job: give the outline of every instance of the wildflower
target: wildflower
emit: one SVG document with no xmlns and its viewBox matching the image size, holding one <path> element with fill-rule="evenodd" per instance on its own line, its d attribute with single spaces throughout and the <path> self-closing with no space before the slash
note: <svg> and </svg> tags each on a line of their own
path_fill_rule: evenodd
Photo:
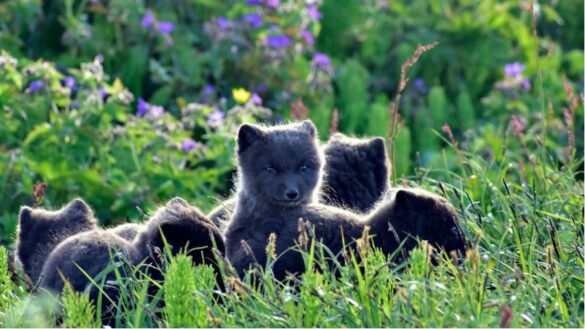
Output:
<svg viewBox="0 0 585 329">
<path fill-rule="evenodd" d="M 222 123 L 224 118 L 224 114 L 221 110 L 217 109 L 210 114 L 209 115 L 207 119 L 208 124 L 212 126 L 218 126 Z"/>
<path fill-rule="evenodd" d="M 516 62 L 508 64 L 507 63 L 504 67 L 504 71 L 506 76 L 511 77 L 515 77 L 519 75 L 524 71 L 525 67 L 523 64 Z"/>
<path fill-rule="evenodd" d="M 144 115 L 148 112 L 150 108 L 150 104 L 145 101 L 144 99 L 140 98 L 139 97 L 138 101 L 136 114 L 139 116 L 143 116 Z"/>
<path fill-rule="evenodd" d="M 141 24 L 142 28 L 147 28 L 153 24 L 155 20 L 155 19 L 154 15 L 152 11 L 148 10 L 144 15 L 141 21 Z"/>
<path fill-rule="evenodd" d="M 158 117 L 164 114 L 164 108 L 161 106 L 155 105 L 151 105 L 150 108 L 149 114 L 154 117 Z"/>
<path fill-rule="evenodd" d="M 265 2 L 266 6 L 271 8 L 274 9 L 278 8 L 278 7 L 280 4 L 280 0 L 265 0 Z"/>
<path fill-rule="evenodd" d="M 522 84 L 523 89 L 526 90 L 530 90 L 531 88 L 531 82 L 527 79 L 523 79 L 521 84 Z"/>
<path fill-rule="evenodd" d="M 331 68 L 331 64 L 330 60 L 328 56 L 322 53 L 315 53 L 313 57 L 313 61 L 317 66 L 317 67 L 327 70 Z"/>
<path fill-rule="evenodd" d="M 314 41 L 314 37 L 311 32 L 307 30 L 303 30 L 302 32 L 301 30 L 301 36 L 305 41 L 308 45 L 314 45 L 315 39 Z"/>
<path fill-rule="evenodd" d="M 186 101 L 184 97 L 179 97 L 176 99 L 176 103 L 179 108 L 182 109 L 187 105 Z"/>
<path fill-rule="evenodd" d="M 418 78 L 414 80 L 414 85 L 419 92 L 424 93 L 428 92 L 428 88 L 425 83 L 423 79 L 419 78 Z"/>
<path fill-rule="evenodd" d="M 6 53 L 2 52 L 0 54 L 0 69 L 2 69 L 6 66 L 16 67 L 17 63 L 17 60 Z"/>
<path fill-rule="evenodd" d="M 254 28 L 258 28 L 261 26 L 262 22 L 262 18 L 260 14 L 256 13 L 249 13 L 245 15 L 244 16 L 244 21 L 248 24 Z"/>
<path fill-rule="evenodd" d="M 73 91 L 77 90 L 77 85 L 75 81 L 75 78 L 71 76 L 66 76 L 62 81 L 63 85 Z"/>
<path fill-rule="evenodd" d="M 181 144 L 181 149 L 185 154 L 199 145 L 194 140 L 187 138 L 183 140 Z"/>
<path fill-rule="evenodd" d="M 261 92 L 267 91 L 266 90 L 266 86 L 263 84 L 259 84 L 256 89 L 256 91 Z"/>
<path fill-rule="evenodd" d="M 319 20 L 322 18 L 322 14 L 319 11 L 316 6 L 312 6 L 312 5 L 307 7 L 307 11 L 309 15 L 310 16 L 315 20 Z"/>
<path fill-rule="evenodd" d="M 282 48 L 289 47 L 292 43 L 292 41 L 288 36 L 284 35 L 271 35 L 266 38 L 266 44 L 272 47 L 277 48 Z"/>
<path fill-rule="evenodd" d="M 232 26 L 232 22 L 228 19 L 224 17 L 219 17 L 215 20 L 220 29 L 220 30 L 224 30 L 224 31 L 228 29 Z"/>
<path fill-rule="evenodd" d="M 255 105 L 262 105 L 263 101 L 261 97 L 257 94 L 255 93 L 253 93 L 250 99 L 251 102 Z"/>
<path fill-rule="evenodd" d="M 210 95 L 215 93 L 215 89 L 213 85 L 209 84 L 208 84 L 203 88 L 202 92 L 207 95 Z"/>
<path fill-rule="evenodd" d="M 108 96 L 108 93 L 106 91 L 104 87 L 100 87 L 98 90 L 98 92 L 100 96 L 103 99 L 101 100 L 105 100 Z"/>
<path fill-rule="evenodd" d="M 157 28 L 158 28 L 158 32 L 162 35 L 166 35 L 175 30 L 175 25 L 171 22 L 165 21 L 161 21 L 163 22 L 159 22 Z"/>
<path fill-rule="evenodd" d="M 247 3 L 248 6 L 257 6 L 262 4 L 263 0 L 248 0 Z"/>
<path fill-rule="evenodd" d="M 239 88 L 235 89 L 232 89 L 232 95 L 235 101 L 241 104 L 243 104 L 247 102 L 250 98 L 251 97 L 251 93 L 245 89 L 243 88 Z"/>
<path fill-rule="evenodd" d="M 40 80 L 35 80 L 30 83 L 27 89 L 27 93 L 33 93 L 39 90 L 44 87 L 44 82 Z"/>
</svg>

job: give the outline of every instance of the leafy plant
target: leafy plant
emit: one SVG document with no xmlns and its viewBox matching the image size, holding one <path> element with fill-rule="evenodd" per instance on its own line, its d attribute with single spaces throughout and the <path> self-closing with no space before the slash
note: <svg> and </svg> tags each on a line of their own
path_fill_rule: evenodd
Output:
<svg viewBox="0 0 585 329">
<path fill-rule="evenodd" d="M 180 254 L 172 258 L 165 275 L 164 292 L 165 307 L 164 312 L 165 321 L 169 327 L 205 327 L 210 326 L 207 310 L 206 303 L 210 303 L 206 299 L 211 297 L 205 291 L 213 291 L 216 282 L 214 270 L 208 266 L 198 266 L 194 268 L 190 257 L 183 254 Z"/>
<path fill-rule="evenodd" d="M 64 289 L 61 298 L 63 305 L 63 323 L 66 327 L 79 328 L 87 328 L 100 327 L 100 324 L 96 320 L 95 305 L 93 305 L 89 298 L 89 294 L 76 292 L 67 284 Z"/>
</svg>

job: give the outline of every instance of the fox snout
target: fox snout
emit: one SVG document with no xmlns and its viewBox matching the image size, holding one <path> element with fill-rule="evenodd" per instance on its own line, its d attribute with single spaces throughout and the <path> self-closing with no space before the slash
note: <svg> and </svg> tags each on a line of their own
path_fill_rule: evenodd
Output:
<svg viewBox="0 0 585 329">
<path fill-rule="evenodd" d="M 294 187 L 290 187 L 285 190 L 285 199 L 291 201 L 295 201 L 299 199 L 300 195 L 298 188 Z"/>
</svg>

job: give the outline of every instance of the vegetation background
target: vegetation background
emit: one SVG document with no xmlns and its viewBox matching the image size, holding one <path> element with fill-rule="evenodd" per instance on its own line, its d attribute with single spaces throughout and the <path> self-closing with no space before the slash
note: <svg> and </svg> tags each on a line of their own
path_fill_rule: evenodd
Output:
<svg viewBox="0 0 585 329">
<path fill-rule="evenodd" d="M 154 207 L 179 194 L 206 211 L 231 192 L 234 170 L 234 133 L 241 122 L 276 122 L 309 118 L 317 124 L 323 142 L 333 130 L 357 136 L 386 136 L 393 167 L 392 185 L 417 185 L 447 196 L 460 212 L 465 233 L 472 242 L 467 264 L 458 268 L 445 263 L 433 268 L 416 253 L 407 269 L 388 267 L 383 255 L 373 254 L 364 277 L 350 267 L 341 279 L 318 271 L 306 276 L 299 292 L 272 282 L 250 290 L 229 293 L 221 306 L 210 297 L 213 287 L 205 268 L 188 268 L 180 258 L 169 277 L 197 273 L 194 300 L 159 318 L 141 307 L 140 287 L 131 286 L 119 324 L 138 326 L 176 325 L 231 326 L 583 326 L 583 115 L 584 47 L 583 1 L 575 0 L 424 0 L 403 1 L 363 0 L 250 0 L 232 1 L 12 0 L 0 4 L 0 242 L 11 249 L 21 204 L 57 208 L 78 195 L 92 204 L 103 225 L 143 220 Z M 24 315 L 52 308 L 39 302 L 33 308 L 24 286 L 0 280 L 0 321 L 17 326 L 48 325 L 50 317 Z M 68 325 L 89 326 L 98 322 L 79 322 L 91 308 L 72 309 L 85 297 L 66 292 L 64 315 Z M 415 61 L 408 61 L 419 45 L 428 45 L 439 42 Z M 181 319 L 182 307 L 198 307 L 191 319 Z"/>
</svg>

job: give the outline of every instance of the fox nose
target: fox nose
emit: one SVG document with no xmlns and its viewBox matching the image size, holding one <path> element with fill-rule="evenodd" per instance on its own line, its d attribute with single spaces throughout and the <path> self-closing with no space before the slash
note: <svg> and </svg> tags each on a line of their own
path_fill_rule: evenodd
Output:
<svg viewBox="0 0 585 329">
<path fill-rule="evenodd" d="M 285 193 L 287 199 L 290 200 L 294 200 L 299 196 L 299 192 L 297 188 L 289 188 L 291 189 L 287 189 Z"/>
</svg>

